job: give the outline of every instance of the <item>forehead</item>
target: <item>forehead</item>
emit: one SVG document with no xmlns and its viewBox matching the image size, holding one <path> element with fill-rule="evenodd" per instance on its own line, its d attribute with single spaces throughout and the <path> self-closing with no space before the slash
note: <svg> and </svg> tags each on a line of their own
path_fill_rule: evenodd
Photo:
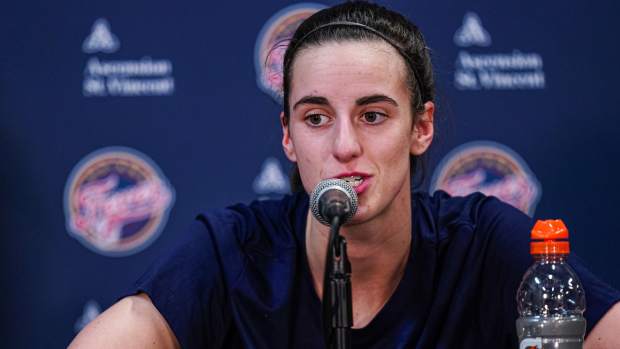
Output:
<svg viewBox="0 0 620 349">
<path fill-rule="evenodd" d="M 356 41 L 334 42 L 311 46 L 301 50 L 293 63 L 290 96 L 292 104 L 297 99 L 307 95 L 320 95 L 330 99 L 353 100 L 362 96 L 376 94 L 387 94 L 394 98 L 408 98 L 407 79 L 407 70 L 405 61 L 398 51 L 387 43 L 378 41 Z"/>
</svg>

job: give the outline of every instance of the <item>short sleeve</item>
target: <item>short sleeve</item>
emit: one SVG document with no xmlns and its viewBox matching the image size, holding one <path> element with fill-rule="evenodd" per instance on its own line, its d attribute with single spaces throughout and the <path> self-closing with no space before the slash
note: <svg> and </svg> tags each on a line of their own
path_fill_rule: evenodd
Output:
<svg viewBox="0 0 620 349">
<path fill-rule="evenodd" d="M 196 220 L 184 233 L 180 234 L 178 243 L 165 255 L 154 263 L 146 273 L 137 281 L 130 294 L 135 294 L 141 292 L 148 294 L 155 306 L 169 324 L 176 336 L 182 348 L 217 348 L 222 347 L 227 328 L 231 322 L 226 309 L 226 296 L 225 285 L 214 243 L 208 227 L 203 222 Z"/>
<path fill-rule="evenodd" d="M 501 309 L 506 321 L 504 325 L 508 341 L 517 344 L 515 321 L 518 316 L 516 305 L 516 293 L 525 272 L 534 261 L 529 252 L 530 232 L 534 222 L 531 218 L 513 207 L 494 198 L 488 198 L 481 205 L 478 215 L 477 230 L 488 235 L 488 246 L 486 252 L 482 294 Z M 587 321 L 587 334 L 600 319 L 614 304 L 620 300 L 620 293 L 599 279 L 585 267 L 583 261 L 572 252 L 567 261 L 576 272 L 584 288 L 586 296 L 586 310 L 584 314 Z"/>
</svg>

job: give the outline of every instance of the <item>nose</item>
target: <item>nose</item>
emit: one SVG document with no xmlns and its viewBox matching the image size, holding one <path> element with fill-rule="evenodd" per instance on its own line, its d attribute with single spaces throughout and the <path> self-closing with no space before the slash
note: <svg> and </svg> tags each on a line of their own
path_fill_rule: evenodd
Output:
<svg viewBox="0 0 620 349">
<path fill-rule="evenodd" d="M 333 144 L 333 156 L 340 162 L 346 163 L 358 157 L 362 154 L 362 146 L 356 129 L 351 119 L 347 117 L 342 117 L 337 119 L 337 126 L 334 128 L 335 132 Z"/>
</svg>

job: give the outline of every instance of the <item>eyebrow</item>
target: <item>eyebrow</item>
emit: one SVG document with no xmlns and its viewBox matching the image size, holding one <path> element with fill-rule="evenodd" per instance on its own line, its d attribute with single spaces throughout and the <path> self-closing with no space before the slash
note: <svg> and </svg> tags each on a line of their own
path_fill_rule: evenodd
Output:
<svg viewBox="0 0 620 349">
<path fill-rule="evenodd" d="M 300 105 L 305 104 L 324 105 L 329 106 L 329 102 L 328 102 L 327 98 L 320 96 L 316 96 L 308 95 L 310 96 L 305 96 L 303 97 L 298 101 L 294 104 L 293 109 L 295 109 Z"/>
<path fill-rule="evenodd" d="M 377 94 L 373 95 L 362 97 L 356 100 L 356 105 L 361 106 L 381 102 L 386 102 L 395 106 L 398 107 L 398 103 L 393 99 L 389 97 L 384 95 Z M 303 97 L 298 101 L 294 104 L 293 109 L 295 109 L 300 105 L 305 104 L 309 104 L 329 106 L 330 104 L 326 97 L 309 95 Z"/>
<path fill-rule="evenodd" d="M 386 102 L 395 106 L 398 107 L 398 103 L 393 99 L 387 96 L 383 95 L 375 94 L 377 95 L 374 95 L 362 97 L 356 100 L 356 104 L 359 106 L 367 105 L 369 104 L 381 102 Z"/>
</svg>

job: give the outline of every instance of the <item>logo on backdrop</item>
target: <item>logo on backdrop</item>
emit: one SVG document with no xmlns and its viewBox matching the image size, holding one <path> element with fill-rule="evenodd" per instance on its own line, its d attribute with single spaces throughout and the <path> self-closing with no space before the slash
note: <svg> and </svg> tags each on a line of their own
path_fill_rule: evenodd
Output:
<svg viewBox="0 0 620 349">
<path fill-rule="evenodd" d="M 79 332 L 85 327 L 101 313 L 101 308 L 97 302 L 93 300 L 89 300 L 84 306 L 82 315 L 78 318 L 74 326 L 75 333 Z"/>
<path fill-rule="evenodd" d="M 278 195 L 289 193 L 289 185 L 287 177 L 282 169 L 279 161 L 275 158 L 270 158 L 265 159 L 259 174 L 255 179 L 253 183 L 253 188 L 256 194 L 257 194 L 261 197 L 268 197 L 273 194 Z"/>
<path fill-rule="evenodd" d="M 510 53 L 490 52 L 485 52 L 489 50 L 479 48 L 474 51 L 462 49 L 458 52 L 455 64 L 454 83 L 456 88 L 462 90 L 536 90 L 545 88 L 545 74 L 543 70 L 543 60 L 541 55 L 534 52 L 526 53 L 515 49 Z M 464 48 L 469 47 L 489 47 L 492 42 L 489 32 L 483 27 L 481 19 L 476 13 L 468 12 L 464 17 L 462 26 L 455 32 L 453 40 L 456 46 Z"/>
<path fill-rule="evenodd" d="M 64 204 L 66 223 L 69 234 L 94 251 L 104 255 L 118 257 L 133 254 L 147 247 L 159 234 L 165 225 L 170 210 L 174 200 L 174 191 L 156 164 L 145 155 L 133 149 L 122 147 L 107 147 L 89 154 L 74 167 L 65 187 Z"/>
<path fill-rule="evenodd" d="M 117 37 L 111 32 L 109 24 L 106 19 L 101 18 L 96 20 L 92 27 L 91 33 L 84 41 L 82 47 L 83 52 L 88 54 L 100 52 L 107 53 L 112 53 L 118 50 L 120 43 Z"/>
<path fill-rule="evenodd" d="M 464 196 L 474 192 L 481 192 L 487 195 L 493 195 L 519 209 L 532 217 L 542 192 L 540 184 L 524 160 L 515 152 L 506 146 L 498 143 L 487 141 L 477 141 L 464 144 L 451 151 L 440 163 L 435 170 L 431 183 L 431 192 L 442 190 L 454 196 Z"/>
<path fill-rule="evenodd" d="M 100 97 L 123 96 L 127 97 L 150 96 L 168 96 L 173 94 L 175 88 L 172 62 L 167 59 L 154 59 L 148 56 L 131 60 L 111 60 L 101 58 L 93 54 L 101 53 L 112 54 L 120 48 L 120 40 L 111 32 L 110 25 L 106 19 L 100 18 L 94 22 L 91 32 L 85 39 L 82 45 L 83 52 L 90 55 L 84 69 L 84 78 L 82 86 L 82 92 L 85 97 Z"/>
<path fill-rule="evenodd" d="M 478 46 L 486 47 L 491 45 L 491 38 L 489 33 L 484 28 L 478 15 L 472 12 L 467 12 L 464 18 L 462 26 L 457 31 L 454 36 L 454 40 L 455 44 L 461 47 Z"/>
<path fill-rule="evenodd" d="M 277 102 L 282 104 L 283 57 L 290 39 L 301 22 L 316 12 L 326 7 L 325 5 L 313 3 L 301 3 L 284 8 L 276 13 L 265 23 L 256 40 L 254 58 L 257 77 L 257 83 L 260 89 L 271 96 Z"/>
</svg>

